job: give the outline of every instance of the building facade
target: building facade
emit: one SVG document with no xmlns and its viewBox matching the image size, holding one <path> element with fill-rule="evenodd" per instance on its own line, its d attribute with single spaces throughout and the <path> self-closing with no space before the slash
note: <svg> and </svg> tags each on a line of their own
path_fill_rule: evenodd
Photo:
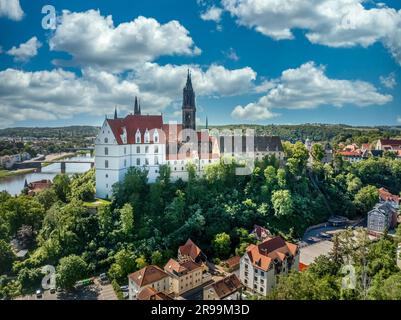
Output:
<svg viewBox="0 0 401 320">
<path fill-rule="evenodd" d="M 397 223 L 397 210 L 392 203 L 385 201 L 387 202 L 379 203 L 368 213 L 368 221 L 367 225 L 369 233 L 383 233 L 395 227 Z"/>
<path fill-rule="evenodd" d="M 168 275 L 160 268 L 154 265 L 150 265 L 143 268 L 133 273 L 128 276 L 129 284 L 129 300 L 137 300 L 142 291 L 146 288 L 152 288 L 156 292 L 164 292 L 168 293 L 170 290 L 170 280 Z"/>
<path fill-rule="evenodd" d="M 271 292 L 276 285 L 278 276 L 282 274 L 288 274 L 291 270 L 298 271 L 299 269 L 299 258 L 300 256 L 298 246 L 285 241 L 280 237 L 272 237 L 274 238 L 269 238 L 257 245 L 250 245 L 247 249 L 245 253 L 241 258 L 240 263 L 240 279 L 242 284 L 246 287 L 248 291 L 265 296 Z"/>
</svg>

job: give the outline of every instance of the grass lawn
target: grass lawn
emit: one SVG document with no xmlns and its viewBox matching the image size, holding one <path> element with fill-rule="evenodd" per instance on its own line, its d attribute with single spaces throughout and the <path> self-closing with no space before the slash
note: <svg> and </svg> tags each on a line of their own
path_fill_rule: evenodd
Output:
<svg viewBox="0 0 401 320">
<path fill-rule="evenodd" d="M 14 171 L 6 170 L 0 170 L 0 179 L 4 178 L 18 175 L 27 173 L 34 172 L 35 169 L 21 169 L 19 170 L 12 170 Z"/>
<path fill-rule="evenodd" d="M 96 198 L 94 201 L 90 202 L 84 202 L 84 206 L 90 208 L 96 208 L 102 206 L 106 206 L 111 204 L 111 201 Z"/>
</svg>

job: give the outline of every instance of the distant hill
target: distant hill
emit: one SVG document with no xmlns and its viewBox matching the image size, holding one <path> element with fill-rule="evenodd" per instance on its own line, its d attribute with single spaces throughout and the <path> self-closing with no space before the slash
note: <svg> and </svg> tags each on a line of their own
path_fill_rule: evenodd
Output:
<svg viewBox="0 0 401 320">
<path fill-rule="evenodd" d="M 47 138 L 55 138 L 88 137 L 92 137 L 97 135 L 99 127 L 91 126 L 68 126 L 66 127 L 18 127 L 12 128 L 0 129 L 0 137 L 24 137 Z"/>
<path fill-rule="evenodd" d="M 287 141 L 304 141 L 308 138 L 313 141 L 332 142 L 336 143 L 349 141 L 361 143 L 373 142 L 379 138 L 388 137 L 401 138 L 401 126 L 377 126 L 373 127 L 365 126 L 353 126 L 341 124 L 313 124 L 291 125 L 260 125 L 241 124 L 237 125 L 227 125 L 217 126 L 209 125 L 210 129 L 215 128 L 220 130 L 225 129 L 255 129 L 258 135 L 276 135 Z M 92 137 L 97 135 L 99 127 L 91 126 L 69 126 L 65 127 L 18 127 L 14 128 L 0 129 L 0 137 L 25 137 L 48 138 L 79 138 Z"/>
</svg>

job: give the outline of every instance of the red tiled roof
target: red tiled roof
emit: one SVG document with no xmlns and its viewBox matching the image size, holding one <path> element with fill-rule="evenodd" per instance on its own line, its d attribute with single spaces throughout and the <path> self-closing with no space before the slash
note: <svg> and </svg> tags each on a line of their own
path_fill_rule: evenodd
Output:
<svg viewBox="0 0 401 320">
<path fill-rule="evenodd" d="M 231 269 L 239 265 L 240 263 L 240 256 L 234 256 L 230 258 L 225 261 L 225 262 L 227 265 L 229 269 Z"/>
<path fill-rule="evenodd" d="M 129 275 L 129 278 L 135 282 L 139 287 L 141 287 L 145 286 L 154 282 L 156 282 L 168 276 L 162 269 L 157 266 L 153 265 L 151 265 L 143 268 Z"/>
<path fill-rule="evenodd" d="M 232 274 L 210 285 L 215 291 L 217 295 L 220 299 L 223 299 L 228 296 L 236 292 L 243 287 L 243 286 L 238 278 L 235 274 Z"/>
<path fill-rule="evenodd" d="M 162 140 L 162 136 L 161 132 L 163 128 L 163 122 L 162 115 L 135 115 L 129 114 L 125 118 L 111 119 L 107 119 L 107 123 L 108 123 L 115 137 L 118 144 L 123 144 L 123 141 L 121 139 L 121 134 L 123 134 L 123 130 L 125 127 L 127 134 L 127 143 L 131 144 L 135 143 L 135 135 L 138 129 L 141 133 L 142 144 L 144 141 L 144 134 L 147 129 L 151 133 L 150 135 L 151 143 L 153 138 L 153 129 L 159 129 L 159 135 Z"/>
<path fill-rule="evenodd" d="M 384 201 L 392 201 L 398 203 L 400 203 L 400 197 L 396 195 L 391 194 L 388 190 L 384 188 L 380 188 L 379 191 L 379 197 Z"/>
<path fill-rule="evenodd" d="M 357 151 L 341 151 L 337 153 L 340 155 L 345 156 L 356 157 L 360 157 L 361 155 L 361 153 Z"/>
<path fill-rule="evenodd" d="M 195 270 L 199 268 L 202 268 L 202 265 L 189 260 L 184 262 L 178 262 L 175 260 L 171 258 L 166 264 L 164 267 L 164 271 L 172 273 L 174 271 L 177 273 L 186 273 Z"/>
<path fill-rule="evenodd" d="M 190 239 L 188 239 L 186 243 L 182 246 L 180 246 L 178 250 L 180 254 L 184 256 L 188 256 L 192 258 L 192 260 L 195 260 L 201 253 L 201 249 Z"/>
<path fill-rule="evenodd" d="M 266 240 L 258 245 L 253 245 L 248 246 L 246 253 L 254 266 L 265 271 L 269 269 L 271 262 L 276 259 L 283 261 L 287 255 L 295 256 L 297 252 L 298 246 L 294 244 L 289 243 L 285 241 L 280 237 L 274 237 Z"/>
<path fill-rule="evenodd" d="M 149 287 L 145 287 L 145 288 L 141 290 L 137 297 L 138 300 L 174 300 L 171 297 L 163 292 L 159 292 L 154 289 L 155 288 Z"/>
<path fill-rule="evenodd" d="M 258 238 L 266 237 L 270 235 L 271 235 L 270 231 L 267 229 L 258 225 L 254 225 L 254 231 L 253 229 L 252 233 L 255 233 Z"/>
<path fill-rule="evenodd" d="M 399 139 L 380 139 L 381 144 L 383 145 L 387 145 L 392 146 L 401 147 L 401 140 Z"/>
<path fill-rule="evenodd" d="M 309 266 L 300 262 L 299 265 L 299 271 L 301 272 L 307 269 L 308 267 Z"/>
</svg>

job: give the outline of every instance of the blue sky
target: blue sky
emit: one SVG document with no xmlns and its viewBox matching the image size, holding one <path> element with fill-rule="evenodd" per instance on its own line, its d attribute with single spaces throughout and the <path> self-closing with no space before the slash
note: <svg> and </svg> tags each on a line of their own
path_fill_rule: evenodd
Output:
<svg viewBox="0 0 401 320">
<path fill-rule="evenodd" d="M 140 96 L 144 113 L 164 113 L 166 120 L 179 120 L 182 90 L 186 69 L 191 68 L 197 97 L 199 124 L 208 116 L 210 124 L 247 123 L 267 124 L 330 123 L 342 123 L 356 125 L 401 125 L 401 3 L 397 1 L 384 1 L 338 0 L 339 9 L 329 0 L 298 1 L 299 5 L 287 12 L 283 6 L 274 11 L 275 0 L 225 0 L 221 1 L 193 0 L 178 0 L 116 1 L 100 0 L 84 1 L 0 0 L 0 113 L 0 127 L 19 126 L 53 126 L 79 124 L 100 125 L 105 113 L 112 114 L 116 105 L 121 115 L 132 111 L 134 95 Z M 46 5 L 54 5 L 58 20 L 56 31 L 42 29 L 42 7 Z M 255 3 L 261 7 L 260 11 L 254 11 Z"/>
</svg>

